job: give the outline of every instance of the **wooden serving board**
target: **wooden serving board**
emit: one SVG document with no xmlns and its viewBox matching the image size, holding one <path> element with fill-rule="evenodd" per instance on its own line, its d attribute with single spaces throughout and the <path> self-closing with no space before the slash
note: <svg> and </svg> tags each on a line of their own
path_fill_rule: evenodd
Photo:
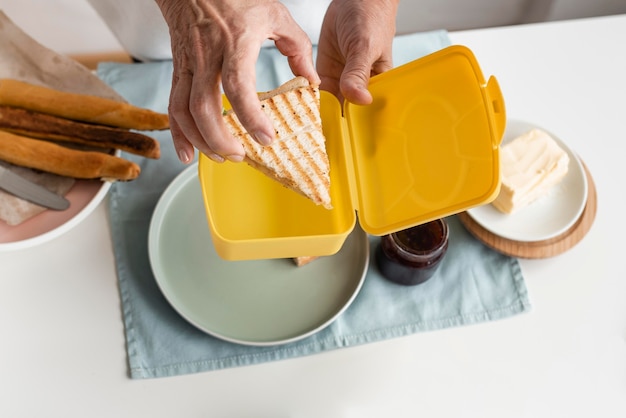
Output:
<svg viewBox="0 0 626 418">
<path fill-rule="evenodd" d="M 570 249 L 583 239 L 590 229 L 594 221 L 597 209 L 597 193 L 595 185 L 588 169 L 583 162 L 588 185 L 588 192 L 586 206 L 576 223 L 563 233 L 547 240 L 531 242 L 520 242 L 501 237 L 485 229 L 479 224 L 466 212 L 460 213 L 458 216 L 462 223 L 474 237 L 488 246 L 506 255 L 522 258 L 535 259 L 552 257 L 560 254 Z"/>
</svg>

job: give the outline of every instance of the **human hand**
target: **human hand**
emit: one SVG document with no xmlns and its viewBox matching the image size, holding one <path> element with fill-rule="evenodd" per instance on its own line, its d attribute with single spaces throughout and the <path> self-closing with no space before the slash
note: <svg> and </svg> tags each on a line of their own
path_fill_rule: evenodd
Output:
<svg viewBox="0 0 626 418">
<path fill-rule="evenodd" d="M 367 89 L 370 77 L 388 70 L 392 68 L 392 42 L 395 35 L 396 17 L 399 0 L 333 0 L 326 13 L 321 31 L 317 56 L 317 70 L 321 78 L 320 88 L 330 92 L 339 98 L 342 103 L 344 99 L 354 103 L 365 105 L 371 103 L 372 97 Z"/>
<path fill-rule="evenodd" d="M 185 163 L 193 161 L 194 147 L 215 161 L 221 162 L 225 159 L 238 162 L 243 160 L 245 154 L 241 144 L 231 136 L 222 119 L 222 96 L 220 85 L 243 126 L 262 145 L 270 144 L 274 136 L 274 130 L 270 121 L 261 108 L 256 90 L 256 62 L 263 42 L 268 39 L 273 40 L 278 50 L 287 57 L 292 73 L 306 77 L 313 84 L 319 85 L 320 81 L 312 61 L 312 48 L 310 40 L 293 19 L 286 8 L 277 0 L 156 0 L 169 27 L 172 45 L 173 61 L 173 75 L 169 106 L 170 124 L 175 147 L 180 160 Z"/>
</svg>

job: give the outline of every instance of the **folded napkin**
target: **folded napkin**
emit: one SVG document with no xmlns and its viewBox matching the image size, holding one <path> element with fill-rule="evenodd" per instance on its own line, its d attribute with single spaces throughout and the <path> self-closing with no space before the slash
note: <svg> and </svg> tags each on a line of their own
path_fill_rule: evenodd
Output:
<svg viewBox="0 0 626 418">
<path fill-rule="evenodd" d="M 147 244 L 150 220 L 157 201 L 168 184 L 185 168 L 177 159 L 168 132 L 160 132 L 153 135 L 162 142 L 162 158 L 156 161 L 124 155 L 142 166 L 142 174 L 134 182 L 114 184 L 110 197 L 110 220 L 123 312 L 131 378 L 152 378 L 200 372 L 291 358 L 408 335 L 413 333 L 498 319 L 521 313 L 530 309 L 527 292 L 518 261 L 493 251 L 476 241 L 463 227 L 456 217 L 448 218 L 450 233 L 448 252 L 436 276 L 424 284 L 414 287 L 404 287 L 389 282 L 380 276 L 374 264 L 373 252 L 380 238 L 370 237 L 372 261 L 362 288 L 352 304 L 336 321 L 316 334 L 292 343 L 265 347 L 255 347 L 226 342 L 206 334 L 185 321 L 168 303 L 161 293 L 151 272 Z M 171 62 L 139 64 L 123 64 L 103 63 L 98 69 L 98 75 L 131 103 L 161 111 L 166 111 L 171 79 Z M 399 65 L 449 45 L 449 40 L 444 30 L 397 37 L 394 47 L 394 64 Z M 285 59 L 273 48 L 261 51 L 258 67 L 258 90 L 269 90 L 292 77 Z"/>
</svg>

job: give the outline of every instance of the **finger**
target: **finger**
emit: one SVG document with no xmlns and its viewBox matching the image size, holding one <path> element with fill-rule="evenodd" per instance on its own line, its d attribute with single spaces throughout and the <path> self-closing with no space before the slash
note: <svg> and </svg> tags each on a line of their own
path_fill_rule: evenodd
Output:
<svg viewBox="0 0 626 418">
<path fill-rule="evenodd" d="M 345 67 L 341 75 L 339 83 L 341 94 L 345 99 L 355 104 L 366 105 L 372 103 L 372 97 L 367 88 L 369 84 L 371 68 L 371 62 L 367 59 L 354 55 L 347 57 Z"/>
<path fill-rule="evenodd" d="M 384 53 L 377 57 L 370 57 L 359 54 L 352 54 L 346 58 L 346 64 L 341 76 L 340 83 L 340 89 L 344 97 L 349 101 L 358 104 L 368 104 L 372 102 L 372 97 L 368 89 L 370 78 L 374 75 L 380 74 L 392 68 L 392 60 L 390 54 Z"/>
<path fill-rule="evenodd" d="M 294 21 L 294 26 L 290 35 L 279 35 L 275 42 L 276 47 L 283 55 L 287 57 L 290 68 L 295 75 L 307 78 L 312 85 L 320 85 L 321 80 L 315 68 L 312 55 L 312 45 L 310 39 L 306 35 Z"/>
<path fill-rule="evenodd" d="M 224 161 L 218 151 L 214 151 L 198 128 L 195 119 L 190 110 L 191 92 L 193 82 L 190 74 L 186 73 L 180 75 L 175 75 L 170 99 L 169 112 L 174 122 L 174 128 L 172 131 L 175 147 L 179 155 L 179 159 L 184 162 L 193 155 L 193 152 L 189 152 L 189 146 L 185 144 L 190 144 L 212 159 L 218 162 Z"/>
<path fill-rule="evenodd" d="M 200 135 L 192 122 L 192 118 L 188 110 L 188 104 L 189 100 L 187 92 L 190 81 L 191 74 L 185 73 L 181 75 L 181 72 L 175 68 L 172 80 L 172 85 L 168 110 L 171 123 L 171 132 L 175 148 L 179 159 L 184 163 L 190 162 L 194 154 L 193 147 L 193 143 L 200 141 Z"/>
<path fill-rule="evenodd" d="M 339 79 L 344 67 L 344 63 L 332 58 L 325 54 L 318 55 L 317 68 L 321 78 L 320 89 L 327 91 L 337 97 L 342 104 L 344 99 L 343 97 L 339 85 Z"/>
<path fill-rule="evenodd" d="M 312 53 L 312 46 L 311 41 L 307 35 L 293 18 L 289 12 L 285 7 L 280 7 L 274 12 L 275 16 L 273 29 L 273 33 L 270 37 L 274 42 L 276 47 L 283 55 L 287 57 L 290 68 L 295 75 L 305 77 L 313 85 L 318 86 L 320 83 L 320 79 L 315 69 Z"/>
<path fill-rule="evenodd" d="M 323 90 L 328 92 L 335 96 L 339 101 L 341 103 L 343 103 L 344 98 L 339 87 L 339 83 L 336 78 L 332 77 L 321 76 L 320 90 Z"/>
<path fill-rule="evenodd" d="M 172 136 L 174 147 L 176 151 L 178 157 L 181 162 L 185 164 L 189 164 L 193 160 L 194 154 L 194 148 L 192 144 L 187 140 L 175 119 L 175 117 L 170 116 L 170 129 Z"/>
<path fill-rule="evenodd" d="M 182 75 L 175 74 L 173 78 L 173 86 L 170 96 L 169 113 L 174 122 L 174 128 L 172 131 L 174 142 L 183 146 L 185 142 L 190 143 L 203 153 L 212 152 L 206 145 L 201 145 L 204 141 L 201 134 L 197 128 L 193 117 L 190 112 L 189 105 L 192 81 L 192 75 L 186 73 Z"/>
<path fill-rule="evenodd" d="M 195 125 L 202 138 L 202 144 L 195 145 L 215 161 L 219 160 L 218 155 L 235 162 L 243 161 L 245 154 L 242 144 L 231 135 L 224 122 L 223 115 L 222 94 L 217 80 L 217 76 L 213 77 L 209 71 L 195 75 L 191 85 L 190 102 L 190 111 Z"/>
<path fill-rule="evenodd" d="M 393 64 L 391 60 L 392 59 L 381 59 L 373 64 L 372 67 L 371 74 L 372 76 L 376 75 L 381 74 L 393 68 Z"/>
<path fill-rule="evenodd" d="M 248 45 L 241 47 L 236 55 L 228 55 L 230 59 L 224 62 L 222 73 L 222 84 L 225 94 L 229 100 L 236 115 L 247 132 L 261 145 L 269 145 L 274 138 L 274 129 L 268 117 L 263 111 L 256 90 L 256 62 L 261 45 Z"/>
</svg>

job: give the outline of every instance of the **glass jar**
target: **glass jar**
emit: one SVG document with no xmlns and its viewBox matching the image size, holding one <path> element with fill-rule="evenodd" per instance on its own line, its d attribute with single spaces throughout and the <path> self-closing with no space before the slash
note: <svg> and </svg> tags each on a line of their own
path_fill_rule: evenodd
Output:
<svg viewBox="0 0 626 418">
<path fill-rule="evenodd" d="M 448 244 L 448 227 L 443 218 L 404 230 L 383 236 L 376 252 L 376 259 L 378 267 L 383 276 L 393 282 L 404 285 L 418 285 L 430 279 L 436 271 L 447 250 Z"/>
</svg>

